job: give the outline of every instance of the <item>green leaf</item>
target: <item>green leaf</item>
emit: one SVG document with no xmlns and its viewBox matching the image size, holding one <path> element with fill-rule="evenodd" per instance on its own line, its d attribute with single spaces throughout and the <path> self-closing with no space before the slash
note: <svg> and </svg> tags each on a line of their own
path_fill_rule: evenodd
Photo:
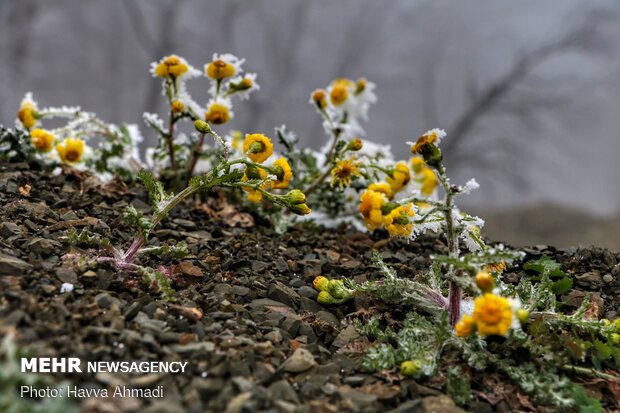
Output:
<svg viewBox="0 0 620 413">
<path fill-rule="evenodd" d="M 523 265 L 523 269 L 536 272 L 540 274 L 544 274 L 552 278 L 566 277 L 566 275 L 561 269 L 561 265 L 552 259 L 548 256 L 543 256 L 537 260 L 529 262 Z"/>
<path fill-rule="evenodd" d="M 168 201 L 172 196 L 171 194 L 167 194 L 164 190 L 163 184 L 160 181 L 156 180 L 151 172 L 145 169 L 141 169 L 138 175 L 138 179 L 141 181 L 148 191 L 153 210 L 155 213 L 159 212 L 162 208 L 162 203 Z"/>
<path fill-rule="evenodd" d="M 453 399 L 455 403 L 462 406 L 468 403 L 471 398 L 471 385 L 469 376 L 458 366 L 449 367 L 447 373 L 447 394 Z"/>
<path fill-rule="evenodd" d="M 570 290 L 573 285 L 573 280 L 567 277 L 565 277 L 553 283 L 551 288 L 553 292 L 557 295 L 562 294 Z"/>
</svg>

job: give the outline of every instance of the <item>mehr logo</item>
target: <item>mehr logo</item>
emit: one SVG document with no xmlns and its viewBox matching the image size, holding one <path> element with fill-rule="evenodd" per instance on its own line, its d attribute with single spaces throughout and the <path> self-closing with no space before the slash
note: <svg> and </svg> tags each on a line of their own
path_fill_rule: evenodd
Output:
<svg viewBox="0 0 620 413">
<path fill-rule="evenodd" d="M 27 372 L 38 373 L 72 373 L 77 372 L 81 373 L 80 362 L 80 358 L 21 358 L 21 372 L 23 373 Z"/>
</svg>

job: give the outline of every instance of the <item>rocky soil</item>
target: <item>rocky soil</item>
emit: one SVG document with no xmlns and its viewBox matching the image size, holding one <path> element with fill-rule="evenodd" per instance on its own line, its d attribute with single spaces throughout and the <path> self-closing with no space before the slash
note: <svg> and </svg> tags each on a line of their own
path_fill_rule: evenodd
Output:
<svg viewBox="0 0 620 413">
<path fill-rule="evenodd" d="M 360 359 L 368 342 L 353 329 L 350 321 L 367 313 L 387 310 L 363 297 L 341 306 L 327 307 L 318 304 L 311 280 L 318 274 L 352 277 L 360 281 L 380 276 L 370 260 L 373 248 L 380 251 L 384 259 L 403 276 L 412 277 L 429 267 L 429 254 L 446 252 L 443 240 L 429 235 L 411 243 L 355 231 L 351 228 L 325 229 L 295 227 L 281 236 L 258 217 L 236 211 L 215 198 L 205 203 L 190 202 L 176 209 L 154 232 L 151 244 L 181 239 L 189 245 L 190 255 L 180 261 L 166 261 L 165 265 L 175 265 L 175 302 L 164 301 L 130 276 L 102 267 L 80 271 L 71 265 L 71 256 L 93 257 L 92 252 L 68 244 L 65 237 L 70 227 L 87 228 L 126 248 L 133 235 L 121 216 L 127 203 L 148 212 L 147 198 L 140 187 L 127 188 L 116 182 L 105 185 L 80 173 L 52 177 L 28 169 L 27 165 L 5 165 L 0 172 L 0 335 L 15 327 L 19 344 L 31 354 L 74 357 L 92 361 L 149 360 L 190 361 L 186 374 L 132 376 L 112 374 L 58 376 L 54 378 L 101 389 L 123 383 L 136 388 L 164 385 L 166 398 L 155 400 L 123 399 L 77 400 L 80 410 L 98 412 L 255 412 L 374 412 L 553 411 L 537 405 L 502 377 L 490 372 L 473 383 L 473 402 L 458 408 L 446 394 L 442 380 L 419 382 L 399 376 L 396 370 L 372 374 L 360 370 Z M 620 255 L 603 249 L 556 249 L 545 245 L 524 249 L 529 259 L 548 254 L 563 264 L 563 269 L 575 278 L 575 288 L 563 297 L 566 310 L 578 306 L 587 290 L 594 292 L 601 316 L 614 320 L 620 310 Z M 507 279 L 516 283 L 522 273 L 520 266 L 507 270 Z M 72 292 L 60 292 L 64 282 L 75 286 Z M 618 407 L 606 400 L 609 410 Z"/>
</svg>

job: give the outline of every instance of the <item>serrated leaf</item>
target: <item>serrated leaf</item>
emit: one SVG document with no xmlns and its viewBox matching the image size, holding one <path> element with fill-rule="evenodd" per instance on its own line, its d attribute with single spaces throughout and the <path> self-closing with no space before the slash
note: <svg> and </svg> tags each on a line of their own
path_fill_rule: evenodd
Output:
<svg viewBox="0 0 620 413">
<path fill-rule="evenodd" d="M 573 280 L 567 277 L 565 277 L 553 283 L 551 288 L 553 292 L 557 295 L 559 295 L 564 293 L 571 289 L 573 285 Z"/>
<path fill-rule="evenodd" d="M 548 276 L 559 271 L 561 272 L 561 265 L 552 259 L 548 256 L 544 256 L 534 261 L 530 261 L 522 266 L 526 270 L 534 271 L 540 274 L 546 273 Z"/>
</svg>

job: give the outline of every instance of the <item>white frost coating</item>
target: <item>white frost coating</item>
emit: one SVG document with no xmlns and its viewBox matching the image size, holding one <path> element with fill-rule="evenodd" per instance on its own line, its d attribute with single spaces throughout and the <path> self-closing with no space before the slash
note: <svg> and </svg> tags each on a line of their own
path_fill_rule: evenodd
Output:
<svg viewBox="0 0 620 413">
<path fill-rule="evenodd" d="M 69 293 L 73 291 L 74 289 L 74 285 L 70 283 L 63 283 L 60 289 L 60 293 Z"/>
<path fill-rule="evenodd" d="M 481 186 L 479 184 L 475 179 L 471 178 L 465 185 L 461 186 L 460 191 L 461 194 L 468 194 L 477 189 Z"/>
</svg>

